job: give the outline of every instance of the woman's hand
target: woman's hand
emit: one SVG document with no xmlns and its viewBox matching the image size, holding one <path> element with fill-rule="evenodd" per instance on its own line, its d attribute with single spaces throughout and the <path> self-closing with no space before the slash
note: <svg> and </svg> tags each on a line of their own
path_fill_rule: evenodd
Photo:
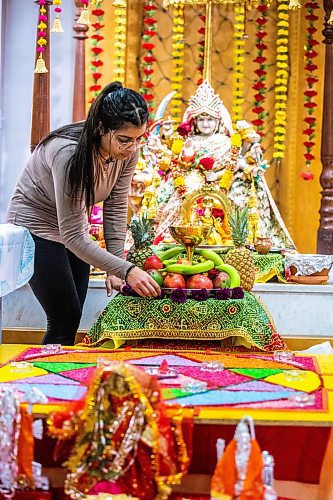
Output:
<svg viewBox="0 0 333 500">
<path fill-rule="evenodd" d="M 156 297 L 160 296 L 161 292 L 159 285 L 156 282 L 149 274 L 137 267 L 134 267 L 129 273 L 127 277 L 127 282 L 132 288 L 136 292 L 143 297 Z"/>
<path fill-rule="evenodd" d="M 105 281 L 105 285 L 107 290 L 107 296 L 111 296 L 113 291 L 113 290 L 118 291 L 119 291 L 123 281 L 119 278 L 113 275 L 108 275 Z"/>
</svg>

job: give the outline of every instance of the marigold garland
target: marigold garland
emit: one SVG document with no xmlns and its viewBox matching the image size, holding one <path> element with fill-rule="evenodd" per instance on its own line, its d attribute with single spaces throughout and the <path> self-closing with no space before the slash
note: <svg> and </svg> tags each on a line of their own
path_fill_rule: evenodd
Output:
<svg viewBox="0 0 333 500">
<path fill-rule="evenodd" d="M 39 0 L 38 3 L 40 7 L 39 10 L 39 15 L 38 19 L 39 23 L 37 26 L 38 31 L 37 34 L 37 52 L 39 56 L 36 62 L 36 66 L 34 72 L 40 74 L 46 73 L 49 71 L 46 67 L 45 62 L 43 58 L 43 54 L 45 51 L 45 47 L 47 43 L 46 35 L 47 21 L 48 20 L 47 16 L 47 12 L 45 6 L 46 0 Z"/>
<path fill-rule="evenodd" d="M 234 78 L 233 85 L 233 100 L 232 111 L 234 124 L 242 118 L 244 98 L 243 88 L 244 86 L 244 67 L 245 53 L 244 48 L 245 42 L 244 38 L 245 30 L 245 10 L 244 5 L 235 6 L 234 42 L 234 70 L 233 74 Z"/>
<path fill-rule="evenodd" d="M 115 25 L 116 23 L 115 31 L 114 50 L 114 80 L 120 81 L 121 83 L 125 83 L 126 46 L 127 12 L 127 4 L 126 0 L 114 0 L 113 5 L 115 8 Z"/>
<path fill-rule="evenodd" d="M 92 10 L 91 14 L 96 17 L 96 18 L 92 24 L 93 33 L 90 37 L 92 41 L 92 49 L 91 47 L 92 56 L 91 69 L 92 73 L 93 85 L 91 85 L 89 89 L 92 94 L 92 99 L 88 102 L 92 103 L 95 99 L 99 93 L 102 87 L 99 82 L 102 77 L 101 67 L 103 63 L 100 58 L 101 53 L 103 52 L 103 48 L 100 47 L 100 42 L 104 41 L 104 37 L 101 35 L 101 31 L 104 26 L 102 23 L 104 18 L 105 11 L 102 9 L 103 5 L 103 0 L 95 0 L 94 4 L 95 8 Z"/>
<path fill-rule="evenodd" d="M 182 98 L 181 100 L 182 92 L 183 73 L 184 65 L 184 6 L 178 5 L 173 8 L 173 15 L 172 54 L 173 58 L 172 63 L 172 68 L 171 89 L 177 91 L 171 102 L 171 109 L 172 117 L 176 124 L 180 123 L 182 118 L 181 114 Z"/>
<path fill-rule="evenodd" d="M 154 72 L 153 64 L 156 60 L 153 52 L 155 45 L 152 41 L 153 37 L 156 36 L 157 21 L 154 18 L 154 14 L 157 8 L 154 0 L 146 0 L 146 3 L 144 7 L 144 18 L 143 20 L 144 26 L 142 48 L 143 50 L 141 66 L 141 72 L 142 72 L 140 92 L 148 103 L 148 109 L 151 114 L 154 110 L 154 97 L 153 93 L 154 84 L 152 81 L 152 76 Z"/>
<path fill-rule="evenodd" d="M 55 11 L 56 16 L 53 22 L 51 30 L 52 33 L 60 33 L 64 32 L 61 21 L 60 16 L 60 12 L 61 14 L 62 10 L 60 6 L 62 4 L 62 0 L 53 0 L 53 6 L 55 6 L 54 13 Z"/>
<path fill-rule="evenodd" d="M 266 0 L 261 0 L 257 8 L 259 15 L 256 19 L 256 43 L 257 55 L 253 62 L 257 64 L 257 69 L 255 70 L 256 78 L 255 82 L 252 88 L 255 92 L 252 111 L 258 116 L 252 120 L 252 124 L 256 127 L 258 133 L 262 138 L 264 131 L 264 121 L 268 113 L 265 109 L 265 100 L 268 88 L 266 84 L 267 74 L 267 58 L 264 53 L 267 49 L 267 45 L 263 41 L 267 37 L 267 33 L 265 30 L 265 26 L 268 20 L 267 18 L 268 14 L 267 12 L 268 8 Z"/>
<path fill-rule="evenodd" d="M 287 91 L 289 58 L 288 51 L 289 29 L 289 19 L 288 4 L 286 0 L 278 0 L 278 4 L 277 41 L 276 40 L 277 47 L 276 64 L 277 68 L 275 82 L 275 109 L 274 132 L 274 148 L 273 157 L 279 160 L 285 157 L 286 121 Z"/>
<path fill-rule="evenodd" d="M 201 37 L 201 38 L 198 43 L 198 52 L 199 50 L 198 59 L 199 57 L 198 71 L 200 75 L 200 77 L 197 82 L 198 87 L 203 81 L 204 62 L 205 42 L 205 26 L 206 16 L 204 15 L 200 15 L 199 17 L 203 24 L 203 26 L 199 28 L 198 32 Z"/>
<path fill-rule="evenodd" d="M 311 172 L 311 166 L 316 157 L 313 154 L 313 149 L 315 146 L 315 130 L 317 125 L 315 116 L 314 115 L 317 104 L 315 101 L 318 92 L 313 89 L 318 80 L 317 75 L 318 66 L 314 63 L 314 59 L 318 56 L 318 52 L 315 51 L 315 46 L 319 45 L 319 42 L 314 38 L 318 28 L 314 25 L 319 18 L 313 12 L 319 8 L 318 2 L 310 1 L 305 4 L 306 12 L 307 12 L 306 19 L 308 23 L 305 47 L 305 71 L 307 87 L 304 93 L 304 97 L 305 101 L 304 105 L 306 113 L 304 120 L 306 126 L 302 134 L 306 136 L 306 140 L 303 143 L 305 150 L 304 156 L 305 160 L 305 171 L 301 173 L 301 178 L 304 180 L 313 180 L 314 176 Z"/>
</svg>

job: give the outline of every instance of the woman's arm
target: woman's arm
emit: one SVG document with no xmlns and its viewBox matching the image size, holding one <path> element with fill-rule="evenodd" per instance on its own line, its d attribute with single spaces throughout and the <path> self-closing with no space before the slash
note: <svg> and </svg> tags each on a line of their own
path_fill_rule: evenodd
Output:
<svg viewBox="0 0 333 500">
<path fill-rule="evenodd" d="M 69 186 L 66 177 L 66 163 L 73 153 L 75 149 L 75 145 L 70 146 L 56 151 L 54 155 L 51 154 L 51 164 L 58 221 L 60 235 L 65 246 L 77 256 L 84 261 L 109 273 L 124 279 L 127 271 L 132 264 L 120 258 L 99 247 L 97 243 L 91 240 L 88 233 L 88 222 L 87 213 L 84 201 L 79 199 L 73 200 L 69 193 Z"/>
<path fill-rule="evenodd" d="M 104 234 L 107 250 L 118 257 L 122 258 L 124 254 L 124 247 L 126 235 L 128 204 L 128 197 L 134 172 L 138 159 L 139 152 L 138 149 L 124 166 L 114 187 L 111 192 L 109 197 L 105 201 L 103 205 L 103 216 Z"/>
</svg>

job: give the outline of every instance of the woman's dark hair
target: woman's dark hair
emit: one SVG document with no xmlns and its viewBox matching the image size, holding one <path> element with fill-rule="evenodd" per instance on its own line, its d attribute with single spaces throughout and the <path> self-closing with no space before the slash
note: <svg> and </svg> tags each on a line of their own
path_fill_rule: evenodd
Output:
<svg viewBox="0 0 333 500">
<path fill-rule="evenodd" d="M 100 146 L 101 135 L 111 130 L 116 130 L 129 124 L 139 127 L 143 126 L 147 121 L 149 116 L 146 102 L 139 93 L 127 88 L 123 88 L 121 82 L 111 82 L 100 93 L 91 106 L 86 121 L 64 126 L 52 132 L 41 141 L 41 145 L 56 137 L 70 139 L 77 142 L 76 150 L 66 167 L 71 196 L 84 199 L 88 210 L 94 203 L 94 174 L 93 149 Z"/>
</svg>

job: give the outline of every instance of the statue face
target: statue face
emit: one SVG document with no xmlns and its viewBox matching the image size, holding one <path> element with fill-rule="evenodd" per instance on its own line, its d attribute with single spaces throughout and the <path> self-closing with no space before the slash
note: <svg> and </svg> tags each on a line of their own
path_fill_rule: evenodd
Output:
<svg viewBox="0 0 333 500">
<path fill-rule="evenodd" d="M 200 114 L 196 119 L 196 125 L 198 130 L 200 134 L 204 135 L 209 136 L 213 134 L 217 131 L 219 120 L 207 114 Z"/>
</svg>

